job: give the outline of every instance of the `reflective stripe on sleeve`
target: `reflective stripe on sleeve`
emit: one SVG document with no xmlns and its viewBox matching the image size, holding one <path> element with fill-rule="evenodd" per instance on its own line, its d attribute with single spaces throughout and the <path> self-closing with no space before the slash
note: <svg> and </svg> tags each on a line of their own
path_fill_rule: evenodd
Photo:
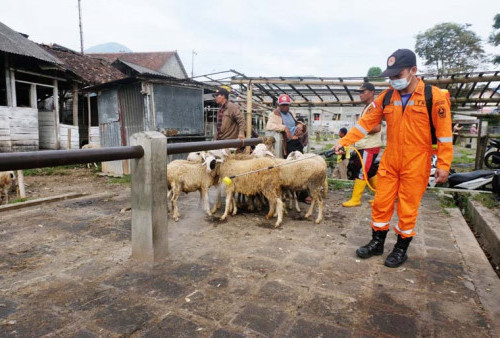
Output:
<svg viewBox="0 0 500 338">
<path fill-rule="evenodd" d="M 397 224 L 396 223 L 395 228 L 396 230 L 407 235 L 411 235 L 413 230 L 412 229 L 408 230 L 401 230 Z"/>
<path fill-rule="evenodd" d="M 438 137 L 438 141 L 442 143 L 452 142 L 453 140 L 453 138 L 451 137 Z"/>
<path fill-rule="evenodd" d="M 396 101 L 393 101 L 393 105 L 396 106 L 402 106 L 402 101 L 398 100 L 394 100 Z"/>
<path fill-rule="evenodd" d="M 361 125 L 357 124 L 354 127 L 358 129 L 359 131 L 363 133 L 363 135 L 367 135 L 368 133 Z"/>
</svg>

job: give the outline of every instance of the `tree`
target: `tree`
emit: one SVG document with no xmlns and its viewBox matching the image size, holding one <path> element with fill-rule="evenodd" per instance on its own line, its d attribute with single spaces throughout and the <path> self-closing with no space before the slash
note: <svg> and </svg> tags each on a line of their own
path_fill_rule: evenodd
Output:
<svg viewBox="0 0 500 338">
<path fill-rule="evenodd" d="M 379 67 L 372 67 L 368 70 L 367 77 L 377 77 L 381 75 L 382 71 L 383 70 Z"/>
<path fill-rule="evenodd" d="M 470 24 L 441 23 L 416 36 L 415 53 L 425 60 L 425 64 L 436 70 L 439 74 L 470 71 L 477 67 L 478 64 L 483 61 L 485 55 L 480 38 L 471 30 L 469 30 Z"/>
<path fill-rule="evenodd" d="M 500 44 L 500 14 L 496 14 L 494 18 L 494 22 L 493 27 L 495 29 L 491 34 L 489 38 L 489 43 L 495 46 L 499 46 Z M 500 64 L 500 55 L 495 55 L 492 61 L 496 64 Z"/>
</svg>

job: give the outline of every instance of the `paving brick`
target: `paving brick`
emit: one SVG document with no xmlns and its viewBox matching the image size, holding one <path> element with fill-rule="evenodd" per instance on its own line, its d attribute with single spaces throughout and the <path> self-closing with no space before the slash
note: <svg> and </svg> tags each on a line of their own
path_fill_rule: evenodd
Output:
<svg viewBox="0 0 500 338">
<path fill-rule="evenodd" d="M 275 309 L 262 307 L 255 304 L 247 304 L 244 309 L 232 322 L 233 325 L 237 325 L 241 327 L 247 327 L 256 332 L 272 337 L 288 317 L 284 312 Z"/>
</svg>

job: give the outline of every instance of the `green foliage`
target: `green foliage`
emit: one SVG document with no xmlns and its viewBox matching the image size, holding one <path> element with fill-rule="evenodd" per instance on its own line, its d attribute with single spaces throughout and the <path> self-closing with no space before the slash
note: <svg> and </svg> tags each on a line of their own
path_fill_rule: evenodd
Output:
<svg viewBox="0 0 500 338">
<path fill-rule="evenodd" d="M 384 81 L 384 78 L 379 77 L 382 73 L 382 69 L 379 67 L 374 67 L 376 66 L 369 68 L 367 75 L 369 81 Z"/>
<path fill-rule="evenodd" d="M 454 23 L 441 23 L 416 36 L 415 53 L 425 60 L 425 65 L 430 66 L 436 70 L 440 74 L 456 72 L 470 71 L 476 68 L 484 59 L 485 54 L 481 43 L 481 39 L 476 33 L 469 29 L 470 24 L 463 25 Z"/>
<path fill-rule="evenodd" d="M 121 177 L 108 178 L 108 183 L 113 184 L 122 184 L 126 185 L 130 184 L 131 180 L 131 176 L 129 175 L 125 175 Z"/>
<path fill-rule="evenodd" d="M 328 184 L 331 190 L 338 190 L 349 189 L 353 187 L 354 183 L 353 181 L 338 180 L 330 178 L 328 178 Z"/>
<path fill-rule="evenodd" d="M 495 46 L 499 46 L 500 44 L 500 13 L 495 15 L 494 20 L 493 28 L 495 29 L 491 34 L 489 38 L 489 43 Z M 495 64 L 500 64 L 500 55 L 495 55 L 492 61 Z"/>
<path fill-rule="evenodd" d="M 497 208 L 500 206 L 500 204 L 495 198 L 493 194 L 481 193 L 477 194 L 476 194 L 471 198 L 474 200 L 479 202 L 485 207 L 490 209 Z"/>
<path fill-rule="evenodd" d="M 68 175 L 70 174 L 68 170 L 73 168 L 74 170 L 75 166 L 60 166 L 58 167 L 48 167 L 44 168 L 28 169 L 23 170 L 24 177 L 25 176 L 61 176 Z"/>
<path fill-rule="evenodd" d="M 23 202 L 27 201 L 27 198 L 19 198 L 9 201 L 9 204 L 11 204 Z"/>
<path fill-rule="evenodd" d="M 382 69 L 379 67 L 373 66 L 375 67 L 372 67 L 368 70 L 367 77 L 379 77 L 382 73 Z"/>
<path fill-rule="evenodd" d="M 453 164 L 466 164 L 475 163 L 475 156 L 473 156 L 466 154 L 462 154 L 464 155 L 456 156 L 454 157 L 452 163 Z"/>
</svg>

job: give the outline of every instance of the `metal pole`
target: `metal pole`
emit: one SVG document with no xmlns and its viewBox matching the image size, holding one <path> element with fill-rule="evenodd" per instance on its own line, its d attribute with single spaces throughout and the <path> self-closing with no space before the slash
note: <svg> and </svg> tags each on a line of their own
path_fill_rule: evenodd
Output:
<svg viewBox="0 0 500 338">
<path fill-rule="evenodd" d="M 57 166 L 75 164 L 85 164 L 91 162 L 96 162 L 120 160 L 143 157 L 144 153 L 143 147 L 138 146 L 129 146 L 125 147 L 115 147 L 91 149 L 59 150 L 38 151 L 28 152 L 6 153 L 0 153 L 0 171 L 28 169 Z"/>
<path fill-rule="evenodd" d="M 81 9 L 81 0 L 78 0 L 78 4 L 79 20 L 80 35 L 81 53 L 83 56 L 84 52 L 83 35 L 82 26 Z"/>
<path fill-rule="evenodd" d="M 247 110 L 246 135 L 247 138 L 251 138 L 252 124 L 252 94 L 253 96 L 252 88 L 252 84 L 251 80 L 248 84 L 247 89 Z M 249 148 L 247 148 L 247 152 L 251 152 Z"/>
<path fill-rule="evenodd" d="M 212 141 L 189 142 L 181 143 L 173 143 L 167 145 L 168 153 L 169 155 L 176 154 L 185 153 L 203 150 L 208 150 L 230 148 L 239 148 L 247 146 L 253 146 L 263 142 L 263 139 L 259 138 L 248 138 L 243 140 L 235 139 Z"/>
</svg>

